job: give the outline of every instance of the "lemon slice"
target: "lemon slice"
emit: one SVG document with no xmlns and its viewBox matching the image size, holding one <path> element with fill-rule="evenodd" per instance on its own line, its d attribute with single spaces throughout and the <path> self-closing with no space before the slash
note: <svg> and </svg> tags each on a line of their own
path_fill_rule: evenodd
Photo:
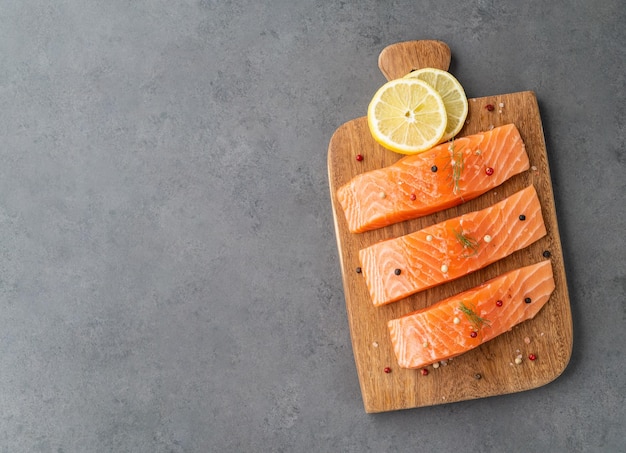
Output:
<svg viewBox="0 0 626 453">
<path fill-rule="evenodd" d="M 468 103 L 466 95 L 463 88 L 456 78 L 446 71 L 434 68 L 424 68 L 413 71 L 404 77 L 408 79 L 416 79 L 424 81 L 436 90 L 442 97 L 447 113 L 447 125 L 445 133 L 441 140 L 443 142 L 449 140 L 458 134 L 465 122 L 468 112 Z"/>
<path fill-rule="evenodd" d="M 399 78 L 386 83 L 376 92 L 369 105 L 367 117 L 370 131 L 374 139 L 384 147 L 398 153 L 407 154 L 416 154 L 427 150 L 441 141 L 446 129 L 447 117 L 443 99 L 435 89 L 426 83 L 416 78 Z"/>
</svg>

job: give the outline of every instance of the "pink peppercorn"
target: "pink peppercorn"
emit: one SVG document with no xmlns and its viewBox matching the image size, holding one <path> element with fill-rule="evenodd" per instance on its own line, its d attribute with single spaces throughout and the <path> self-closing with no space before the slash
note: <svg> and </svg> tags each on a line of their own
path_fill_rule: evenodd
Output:
<svg viewBox="0 0 626 453">
<path fill-rule="evenodd" d="M 424 368 L 421 369 L 421 373 L 423 376 L 427 376 L 429 373 L 428 369 Z"/>
<path fill-rule="evenodd" d="M 359 161 L 363 161 L 364 158 L 363 155 L 359 154 L 356 155 L 356 160 Z"/>
<path fill-rule="evenodd" d="M 495 108 L 492 104 L 488 104 L 484 107 L 489 111 L 493 111 Z"/>
<path fill-rule="evenodd" d="M 487 167 L 485 170 L 486 175 L 489 176 L 493 175 L 494 171 L 495 170 L 491 167 Z"/>
<path fill-rule="evenodd" d="M 496 303 L 497 306 L 500 307 L 503 305 L 503 301 L 501 300 L 497 300 Z"/>
<path fill-rule="evenodd" d="M 412 201 L 416 200 L 416 196 L 415 194 L 411 194 L 410 196 L 410 200 L 412 200 Z"/>
<path fill-rule="evenodd" d="M 477 337 L 477 333 L 476 331 L 472 331 L 470 334 L 470 337 L 475 338 Z"/>
<path fill-rule="evenodd" d="M 528 358 L 530 359 L 528 360 L 534 361 L 538 358 L 537 357 L 536 355 L 531 353 L 532 354 L 529 354 Z"/>
<path fill-rule="evenodd" d="M 389 367 L 385 367 L 384 370 L 384 372 L 388 374 L 391 373 L 391 368 Z"/>
</svg>

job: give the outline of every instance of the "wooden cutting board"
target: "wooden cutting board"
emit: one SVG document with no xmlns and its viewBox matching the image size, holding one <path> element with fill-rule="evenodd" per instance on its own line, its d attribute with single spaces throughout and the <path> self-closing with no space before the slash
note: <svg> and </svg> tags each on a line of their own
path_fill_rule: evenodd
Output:
<svg viewBox="0 0 626 453">
<path fill-rule="evenodd" d="M 328 152 L 329 182 L 351 339 L 364 405 L 366 412 L 380 412 L 454 402 L 529 390 L 550 383 L 563 372 L 571 356 L 573 336 L 571 312 L 547 155 L 538 103 L 533 92 L 528 91 L 470 99 L 467 122 L 459 136 L 468 135 L 509 123 L 516 124 L 526 145 L 532 168 L 476 199 L 459 206 L 415 220 L 360 234 L 350 233 L 341 207 L 336 198 L 336 190 L 357 174 L 392 164 L 402 157 L 381 147 L 371 137 L 365 117 L 352 120 L 339 127 L 330 140 Z M 381 307 L 373 307 L 363 276 L 355 271 L 359 265 L 358 251 L 380 240 L 403 235 L 444 220 L 487 207 L 532 184 L 537 189 L 542 207 L 548 235 L 530 246 L 482 270 L 455 281 L 427 290 L 395 303 Z M 430 366 L 426 376 L 419 371 L 398 368 L 387 328 L 388 321 L 470 288 L 507 271 L 544 260 L 544 252 L 549 252 L 553 266 L 556 288 L 548 303 L 537 316 L 478 348 L 454 359 L 436 369 Z M 450 59 L 449 47 L 438 41 L 410 41 L 389 46 L 379 56 L 379 67 L 388 79 L 401 77 L 412 69 L 429 66 L 448 70 Z M 518 354 L 523 357 L 522 364 L 514 364 Z M 531 353 L 538 357 L 534 362 L 527 358 Z M 492 112 L 485 108 L 488 103 L 495 107 Z M 356 154 L 361 154 L 364 160 L 356 161 Z"/>
</svg>

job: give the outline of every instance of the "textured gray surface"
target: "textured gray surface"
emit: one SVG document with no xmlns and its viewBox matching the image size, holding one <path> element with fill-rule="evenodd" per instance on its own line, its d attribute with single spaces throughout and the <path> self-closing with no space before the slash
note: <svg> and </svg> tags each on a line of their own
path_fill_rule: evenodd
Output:
<svg viewBox="0 0 626 453">
<path fill-rule="evenodd" d="M 412 1 L 291 2 L 287 1 L 138 0 L 82 1 L 5 0 L 0 7 L 0 452 L 411 451 L 625 451 L 626 204 L 625 199 L 626 12 L 622 2 Z M 471 97 L 533 89 L 539 100 L 551 164 L 574 317 L 575 341 L 572 359 L 564 374 L 552 384 L 529 392 L 443 406 L 376 415 L 364 414 L 349 338 L 328 192 L 326 152 L 331 133 L 345 121 L 364 115 L 369 98 L 384 80 L 376 66 L 378 53 L 388 44 L 411 39 L 442 39 L 453 49 L 452 69 Z"/>
</svg>

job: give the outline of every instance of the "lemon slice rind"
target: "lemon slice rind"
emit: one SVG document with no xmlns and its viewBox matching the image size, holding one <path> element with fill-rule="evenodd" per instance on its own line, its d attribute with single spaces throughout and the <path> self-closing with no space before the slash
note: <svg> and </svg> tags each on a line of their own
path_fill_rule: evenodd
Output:
<svg viewBox="0 0 626 453">
<path fill-rule="evenodd" d="M 409 73 L 403 78 L 422 80 L 431 86 L 441 95 L 446 109 L 447 117 L 447 125 L 446 130 L 440 141 L 443 142 L 450 140 L 458 134 L 464 125 L 468 114 L 468 101 L 464 89 L 457 79 L 451 73 L 435 68 L 422 68 Z"/>
<path fill-rule="evenodd" d="M 406 154 L 416 154 L 427 150 L 440 142 L 446 131 L 447 115 L 444 102 L 440 94 L 429 84 L 417 78 L 399 78 L 386 83 L 375 94 L 368 107 L 368 125 L 373 138 L 382 146 L 395 152 Z"/>
</svg>

